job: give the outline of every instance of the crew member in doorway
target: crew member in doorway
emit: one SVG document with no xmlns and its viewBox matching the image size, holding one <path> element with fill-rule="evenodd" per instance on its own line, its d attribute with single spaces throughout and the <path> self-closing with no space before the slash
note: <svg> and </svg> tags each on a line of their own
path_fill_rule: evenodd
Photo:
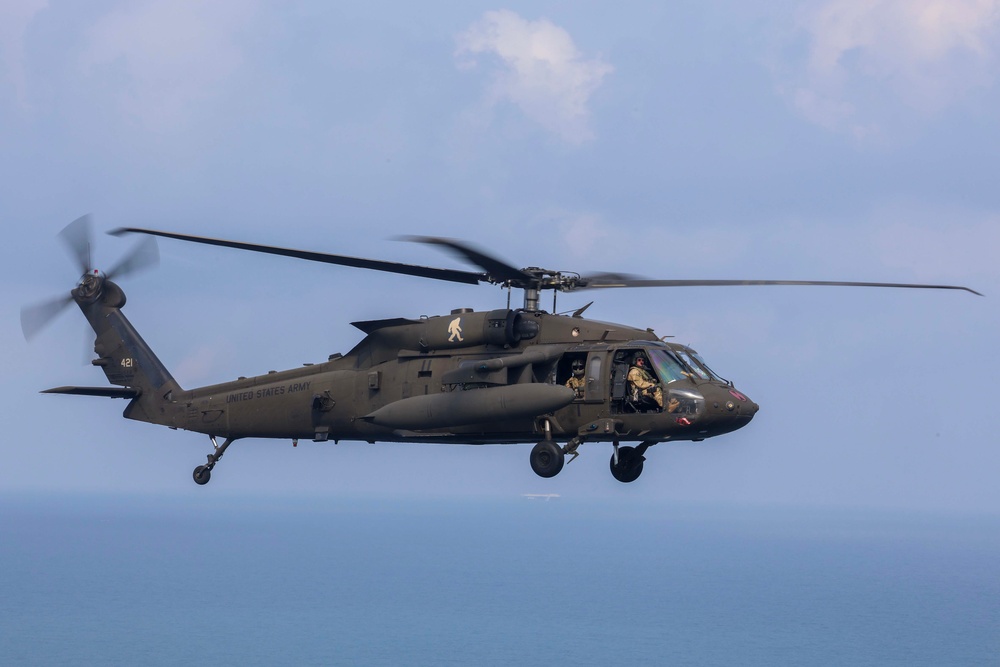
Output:
<svg viewBox="0 0 1000 667">
<path fill-rule="evenodd" d="M 584 375 L 584 361 L 581 359 L 575 359 L 572 364 L 572 376 L 566 381 L 565 386 L 575 391 L 575 399 L 583 399 L 586 382 Z"/>
</svg>

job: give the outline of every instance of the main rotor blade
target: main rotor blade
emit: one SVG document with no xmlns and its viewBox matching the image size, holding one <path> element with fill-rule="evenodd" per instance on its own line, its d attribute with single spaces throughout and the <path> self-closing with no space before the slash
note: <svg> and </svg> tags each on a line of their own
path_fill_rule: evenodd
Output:
<svg viewBox="0 0 1000 667">
<path fill-rule="evenodd" d="M 457 270 L 444 269 L 346 256 L 255 244 L 205 237 L 138 228 L 119 228 L 108 233 L 116 236 L 128 233 L 138 233 L 191 242 L 223 247 L 227 247 L 312 261 L 353 267 L 467 284 L 477 284 L 488 280 L 488 275 Z"/>
<path fill-rule="evenodd" d="M 88 272 L 93 267 L 91 261 L 91 216 L 87 214 L 76 219 L 60 231 L 58 235 L 68 247 L 77 262 L 81 275 Z"/>
<path fill-rule="evenodd" d="M 123 276 L 157 266 L 159 262 L 159 253 L 155 237 L 146 237 L 139 242 L 119 263 L 106 274 L 109 279 Z"/>
<path fill-rule="evenodd" d="M 406 236 L 401 239 L 415 242 L 441 246 L 449 249 L 456 255 L 484 269 L 493 283 L 509 283 L 515 286 L 522 287 L 528 286 L 537 281 L 536 277 L 522 271 L 502 261 L 464 244 L 452 239 L 436 237 L 416 236 Z"/>
<path fill-rule="evenodd" d="M 26 340 L 30 340 L 49 324 L 62 310 L 73 302 L 73 298 L 70 294 L 30 306 L 21 307 L 21 321 L 22 331 Z"/>
<path fill-rule="evenodd" d="M 770 286 L 774 285 L 795 286 L 831 286 L 936 289 L 963 290 L 981 296 L 982 294 L 967 287 L 947 285 L 842 281 L 798 281 L 776 280 L 652 280 L 626 274 L 605 273 L 582 277 L 575 289 L 650 287 L 689 287 L 712 286 Z"/>
</svg>

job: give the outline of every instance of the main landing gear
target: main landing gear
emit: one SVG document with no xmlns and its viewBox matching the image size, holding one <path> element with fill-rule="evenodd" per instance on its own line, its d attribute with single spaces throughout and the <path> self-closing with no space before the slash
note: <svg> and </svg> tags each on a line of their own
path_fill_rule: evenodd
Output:
<svg viewBox="0 0 1000 667">
<path fill-rule="evenodd" d="M 553 441 L 549 440 L 538 442 L 533 448 L 530 455 L 530 463 L 534 472 L 541 477 L 546 478 L 550 478 L 556 475 L 562 470 L 565 461 L 565 457 L 561 447 Z"/>
<path fill-rule="evenodd" d="M 552 478 L 562 470 L 564 463 L 568 463 L 575 459 L 579 454 L 577 450 L 582 441 L 580 438 L 574 438 L 561 448 L 557 443 L 550 439 L 543 440 L 535 445 L 531 451 L 530 460 L 531 467 L 536 474 L 544 478 Z M 567 454 L 571 456 L 567 462 L 565 458 Z"/>
<path fill-rule="evenodd" d="M 629 483 L 635 481 L 641 474 L 645 459 L 644 455 L 646 450 L 656 442 L 642 442 L 638 447 L 625 446 L 620 448 L 617 440 L 614 444 L 614 450 L 610 462 L 610 470 L 613 477 L 623 483 Z"/>
<path fill-rule="evenodd" d="M 200 465 L 195 468 L 192 475 L 195 482 L 200 485 L 205 485 L 211 480 L 211 471 L 222 457 L 228 446 L 234 442 L 235 438 L 227 438 L 221 446 L 217 443 L 215 435 L 209 437 L 214 447 L 214 453 L 206 456 L 208 460 L 206 465 Z"/>
<path fill-rule="evenodd" d="M 579 438 L 574 438 L 563 448 L 552 440 L 548 439 L 537 443 L 531 451 L 530 459 L 531 467 L 536 474 L 544 478 L 554 477 L 563 469 L 564 463 L 568 463 L 565 458 L 567 454 L 571 455 L 570 462 L 579 455 L 578 448 L 583 441 Z M 645 441 L 635 447 L 629 446 L 620 447 L 616 440 L 610 463 L 610 470 L 613 477 L 623 483 L 631 483 L 641 475 L 645 458 L 644 453 L 657 441 Z"/>
</svg>

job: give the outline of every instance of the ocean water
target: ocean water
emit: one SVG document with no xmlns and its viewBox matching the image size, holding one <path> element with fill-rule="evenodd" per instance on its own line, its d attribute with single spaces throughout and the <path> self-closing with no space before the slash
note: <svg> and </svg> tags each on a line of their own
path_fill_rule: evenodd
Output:
<svg viewBox="0 0 1000 667">
<path fill-rule="evenodd" d="M 450 665 L 599 665 L 624 664 L 765 665 L 1000 665 L 1000 520 L 996 517 L 763 508 L 651 506 L 617 500 L 310 498 L 215 498 L 192 497 L 0 497 L 0 664 L 79 665 L 273 664 Z"/>
</svg>

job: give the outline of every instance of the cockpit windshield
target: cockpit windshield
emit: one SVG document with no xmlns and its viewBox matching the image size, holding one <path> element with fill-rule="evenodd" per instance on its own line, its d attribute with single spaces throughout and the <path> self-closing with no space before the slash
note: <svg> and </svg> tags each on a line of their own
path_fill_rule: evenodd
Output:
<svg viewBox="0 0 1000 667">
<path fill-rule="evenodd" d="M 703 359 L 698 353 L 692 351 L 691 353 L 693 357 L 699 364 L 703 369 L 711 375 L 713 379 L 723 382 L 728 382 L 726 379 L 719 375 L 708 366 Z"/>
<path fill-rule="evenodd" d="M 704 380 L 713 380 L 721 382 L 725 382 L 725 380 L 713 372 L 699 355 L 692 350 L 686 349 L 676 349 L 675 352 L 691 369 L 698 377 Z"/>
<path fill-rule="evenodd" d="M 664 350 L 650 349 L 648 353 L 652 367 L 664 383 L 670 383 L 685 378 L 685 371 L 681 364 L 668 352 Z"/>
</svg>

